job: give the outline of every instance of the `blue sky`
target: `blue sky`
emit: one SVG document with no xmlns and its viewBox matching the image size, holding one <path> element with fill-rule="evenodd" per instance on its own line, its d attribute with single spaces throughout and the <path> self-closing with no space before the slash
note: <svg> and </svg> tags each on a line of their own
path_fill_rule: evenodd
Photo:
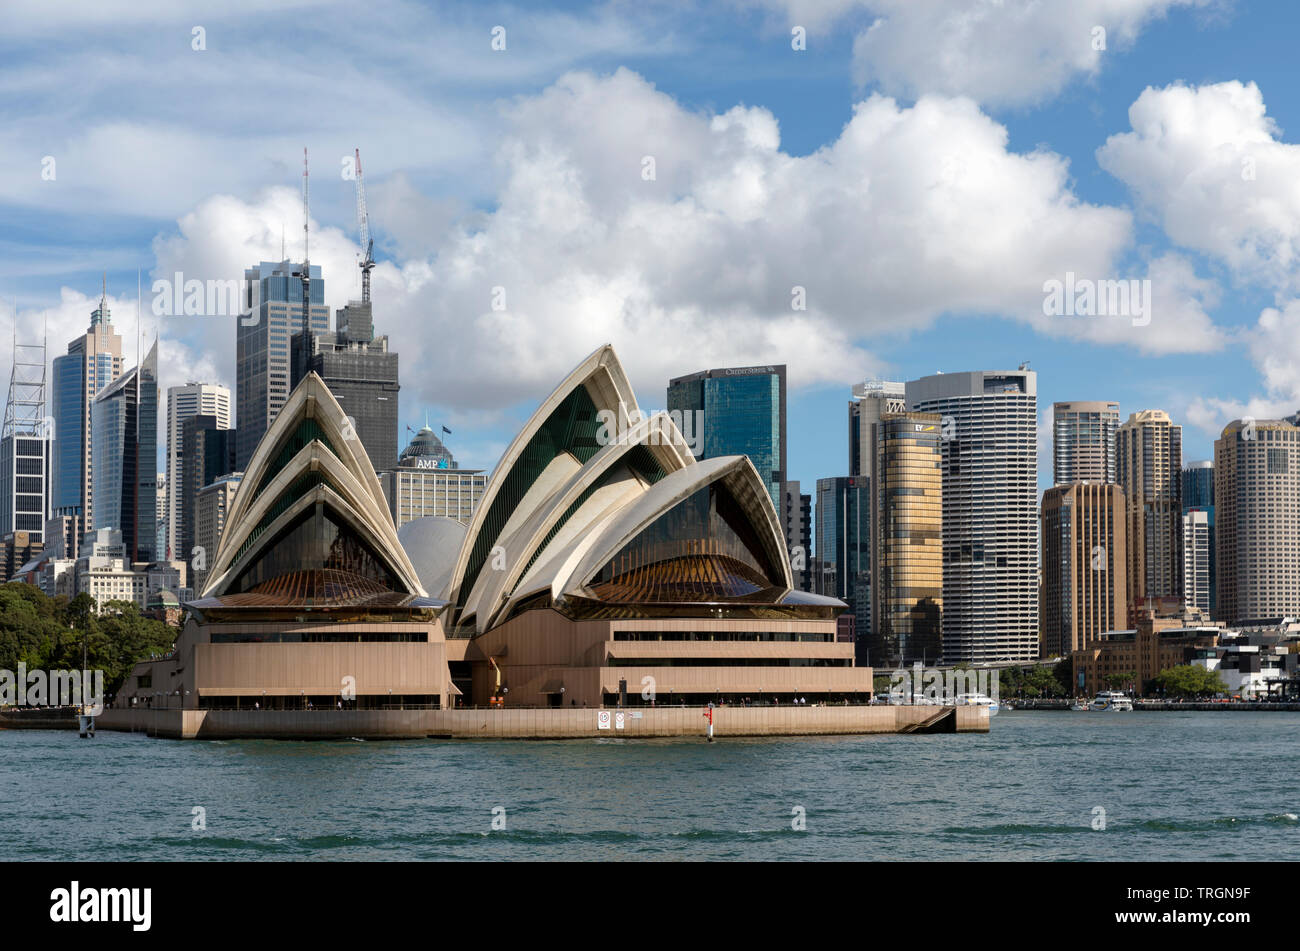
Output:
<svg viewBox="0 0 1300 951">
<path fill-rule="evenodd" d="M 150 286 L 157 277 L 238 278 L 251 263 L 301 248 L 300 149 L 312 150 L 313 263 L 322 263 L 332 307 L 356 292 L 353 186 L 339 177 L 339 158 L 361 147 L 377 249 L 376 324 L 403 356 L 403 423 L 447 425 L 461 465 L 490 467 L 519 424 L 570 366 L 606 340 L 616 343 L 646 408 L 662 407 L 668 377 L 717 365 L 784 362 L 790 365 L 790 475 L 806 484 L 847 471 L 846 403 L 854 380 L 1029 364 L 1039 375 L 1040 414 L 1060 399 L 1119 399 L 1123 413 L 1162 407 L 1183 424 L 1186 459 L 1211 457 L 1213 434 L 1236 415 L 1270 416 L 1300 408 L 1300 305 L 1295 304 L 1300 238 L 1300 106 L 1294 88 L 1295 5 L 1243 0 L 1081 0 L 1068 4 L 854 0 L 534 5 L 300 2 L 196 4 L 118 1 L 14 12 L 0 46 L 0 327 L 28 338 L 48 321 L 54 354 L 84 325 L 106 269 L 117 320 L 134 353 L 134 280 L 143 271 L 147 333 L 161 330 L 165 385 L 201 378 L 233 384 L 233 325 L 225 316 L 150 317 Z M 1100 279 L 1152 279 L 1152 323 L 1044 316 L 1042 283 L 1069 270 Z M 807 287 L 809 310 L 791 313 L 787 288 Z M 505 313 L 487 305 L 496 286 L 510 295 Z M 504 24 L 508 48 L 491 50 L 490 31 Z M 657 180 L 639 176 L 644 155 L 657 158 Z M 807 49 L 791 49 L 791 27 L 805 27 Z M 40 178 L 44 158 L 56 160 L 57 178 Z M 1105 50 L 1094 49 L 1093 27 L 1106 28 Z"/>
</svg>

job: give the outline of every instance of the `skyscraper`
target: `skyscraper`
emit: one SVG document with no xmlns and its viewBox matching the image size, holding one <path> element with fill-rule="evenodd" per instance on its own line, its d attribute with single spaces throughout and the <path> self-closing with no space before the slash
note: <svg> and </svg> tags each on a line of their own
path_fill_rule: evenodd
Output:
<svg viewBox="0 0 1300 951">
<path fill-rule="evenodd" d="M 1037 519 L 1037 429 L 1036 374 L 1023 366 L 1016 371 L 978 371 L 928 376 L 905 384 L 909 409 L 941 415 L 944 574 L 942 639 L 945 663 L 970 663 L 1035 660 L 1039 650 Z"/>
<path fill-rule="evenodd" d="M 196 596 L 201 595 L 206 584 L 210 567 L 216 556 L 228 513 L 242 480 L 242 473 L 236 472 L 219 477 L 216 481 L 204 486 L 197 494 L 194 505 L 194 519 L 195 545 L 203 549 L 205 553 L 201 568 L 195 563 L 193 574 L 194 591 Z"/>
<path fill-rule="evenodd" d="M 284 262 L 263 262 L 245 271 L 247 313 L 239 319 L 237 329 L 236 413 L 238 463 L 241 468 L 247 465 L 258 442 L 282 407 L 289 393 L 291 373 L 291 337 L 302 330 L 303 284 L 300 265 Z M 329 313 L 324 301 L 324 285 L 319 266 L 312 265 L 309 270 L 310 316 L 312 333 L 324 334 L 329 328 Z"/>
<path fill-rule="evenodd" d="M 1181 427 L 1172 423 L 1167 413 L 1159 410 L 1135 412 L 1117 431 L 1117 478 L 1126 496 L 1128 561 L 1127 576 L 1128 597 L 1133 606 L 1144 600 L 1181 597 L 1183 584 L 1181 555 L 1182 541 L 1182 474 Z"/>
<path fill-rule="evenodd" d="M 398 353 L 388 351 L 388 336 L 374 337 L 371 302 L 351 301 L 336 312 L 337 330 L 334 334 L 311 333 L 305 336 L 295 331 L 292 347 L 292 385 L 296 386 L 307 372 L 317 372 L 346 412 L 376 472 L 386 471 L 397 464 L 399 396 Z"/>
<path fill-rule="evenodd" d="M 871 380 L 854 385 L 852 390 L 853 398 L 848 404 L 849 442 L 849 475 L 865 475 L 875 480 L 878 446 L 877 429 L 882 417 L 888 414 L 898 414 L 906 411 L 905 384 L 898 382 Z"/>
<path fill-rule="evenodd" d="M 869 478 L 859 476 L 823 478 L 817 481 L 815 561 L 812 581 L 816 593 L 838 598 L 848 605 L 847 613 L 855 616 L 855 631 L 870 630 L 871 606 L 869 543 L 871 528 L 871 492 Z M 858 660 L 864 656 L 866 641 L 859 640 Z"/>
<path fill-rule="evenodd" d="M 787 551 L 791 559 L 791 567 L 796 589 L 812 592 L 811 564 L 812 560 L 812 509 L 811 494 L 801 494 L 799 481 L 787 481 L 782 483 L 782 506 L 777 510 L 782 518 L 786 539 Z"/>
<path fill-rule="evenodd" d="M 46 345 L 22 345 L 15 339 L 9 388 L 0 443 L 0 537 L 15 532 L 27 532 L 31 544 L 42 544 L 46 521 L 50 516 L 50 491 L 51 433 L 46 418 Z"/>
<path fill-rule="evenodd" d="M 170 558 L 171 547 L 167 540 L 167 534 L 170 492 L 165 472 L 156 473 L 155 489 L 155 543 L 153 547 L 155 558 L 161 561 Z"/>
<path fill-rule="evenodd" d="M 178 521 L 177 545 L 172 557 L 194 565 L 194 549 L 197 544 L 195 524 L 195 501 L 199 492 L 220 477 L 236 470 L 236 431 L 222 427 L 220 417 L 204 413 L 191 416 L 183 421 L 181 428 L 181 454 L 183 463 L 179 479 L 173 494 L 177 503 Z M 206 560 L 215 557 L 215 551 L 204 550 Z"/>
<path fill-rule="evenodd" d="M 1087 646 L 1105 632 L 1125 629 L 1128 616 L 1126 534 L 1126 508 L 1123 490 L 1117 485 L 1093 481 L 1056 486 L 1046 491 L 1042 500 L 1043 657 L 1060 657 Z"/>
<path fill-rule="evenodd" d="M 83 335 L 69 343 L 66 355 L 55 358 L 52 364 L 50 406 L 54 427 L 51 472 L 54 516 L 69 518 L 67 537 L 72 544 L 65 557 L 76 559 L 81 538 L 92 525 L 93 484 L 91 436 L 91 405 L 98 393 L 123 373 L 121 339 L 111 324 L 111 313 L 107 303 L 105 281 L 99 306 L 92 313 L 89 327 Z"/>
<path fill-rule="evenodd" d="M 1115 402 L 1094 401 L 1053 403 L 1053 485 L 1065 485 L 1083 482 L 1116 483 L 1116 435 L 1120 422 L 1119 404 Z"/>
<path fill-rule="evenodd" d="M 186 519 L 181 490 L 184 455 L 182 429 L 184 422 L 191 417 L 199 415 L 212 416 L 216 422 L 214 428 L 226 430 L 231 428 L 229 389 L 223 385 L 191 381 L 183 385 L 170 387 L 167 391 L 166 423 L 167 483 L 169 492 L 167 500 L 166 556 L 184 560 L 188 558 L 188 551 L 180 546 L 181 526 Z"/>
<path fill-rule="evenodd" d="M 1183 539 L 1183 586 L 1185 607 L 1190 611 L 1197 610 L 1213 618 L 1213 605 L 1217 601 L 1212 590 L 1214 557 L 1211 537 L 1212 533 L 1209 514 L 1206 510 L 1197 508 L 1185 508 L 1182 517 Z"/>
<path fill-rule="evenodd" d="M 786 365 L 771 365 L 739 368 L 723 368 L 703 371 L 671 380 L 667 392 L 668 411 L 680 411 L 684 420 L 683 431 L 690 442 L 692 434 L 685 432 L 699 416 L 691 416 L 687 426 L 686 413 L 702 414 L 702 433 L 697 430 L 698 460 L 730 455 L 747 455 L 768 487 L 773 502 L 781 512 L 781 487 L 787 469 Z"/>
<path fill-rule="evenodd" d="M 1217 561 L 1217 618 L 1235 626 L 1257 619 L 1300 616 L 1300 428 L 1281 420 L 1237 420 L 1226 426 L 1214 447 Z"/>
<path fill-rule="evenodd" d="M 853 386 L 851 399 L 848 404 L 849 454 L 849 475 L 868 477 L 873 492 L 878 494 L 879 486 L 877 475 L 880 422 L 885 415 L 906 412 L 905 387 L 901 382 L 868 380 Z M 857 621 L 856 634 L 859 643 L 870 644 L 873 636 L 868 617 L 864 616 Z M 873 531 L 867 541 L 867 562 L 873 566 L 878 563 L 877 554 L 878 534 Z M 876 502 L 873 498 L 872 518 L 876 517 Z M 873 590 L 873 611 L 877 607 Z"/>
<path fill-rule="evenodd" d="M 942 419 L 937 414 L 899 413 L 883 415 L 875 425 L 877 446 L 874 491 L 875 516 L 871 560 L 874 581 L 872 625 L 868 633 L 859 628 L 859 638 L 866 637 L 873 665 L 937 662 L 941 657 L 943 590 Z"/>
<path fill-rule="evenodd" d="M 1203 553 L 1198 552 L 1195 566 L 1184 565 L 1185 600 L 1189 604 L 1204 608 L 1212 618 L 1218 619 L 1217 606 L 1217 551 L 1214 492 L 1214 464 L 1212 460 L 1188 462 L 1182 472 L 1182 500 L 1184 520 L 1184 540 L 1188 538 L 1188 524 L 1185 517 L 1194 510 L 1205 513 L 1205 531 L 1207 551 Z M 1202 605 L 1203 596 L 1197 580 L 1198 589 L 1195 597 L 1187 585 L 1192 574 L 1198 580 L 1203 572 L 1208 574 L 1204 590 L 1208 598 L 1208 606 Z M 1202 530 L 1193 528 L 1194 537 Z M 1185 560 L 1189 557 L 1184 546 Z"/>
<path fill-rule="evenodd" d="M 148 562 L 162 559 L 156 551 L 156 470 L 158 415 L 157 348 L 156 341 L 140 365 L 124 373 L 97 395 L 91 409 L 93 488 L 93 528 L 120 530 L 126 558 L 131 562 Z"/>
<path fill-rule="evenodd" d="M 1182 500 L 1185 509 L 1192 508 L 1211 510 L 1214 505 L 1214 464 L 1213 460 L 1187 462 L 1182 471 Z"/>
</svg>

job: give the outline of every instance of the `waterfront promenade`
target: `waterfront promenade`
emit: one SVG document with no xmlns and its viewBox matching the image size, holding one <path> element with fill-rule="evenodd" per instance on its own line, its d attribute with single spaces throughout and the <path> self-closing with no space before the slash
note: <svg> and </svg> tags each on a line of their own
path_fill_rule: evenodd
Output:
<svg viewBox="0 0 1300 951">
<path fill-rule="evenodd" d="M 351 737 L 374 738 L 531 739 L 706 736 L 707 720 L 703 707 L 645 707 L 637 708 L 557 708 L 414 710 L 300 710 L 296 711 L 244 710 L 138 710 L 107 709 L 96 721 L 99 729 L 138 732 L 166 738 L 265 738 L 298 739 Z M 834 706 L 726 706 L 713 708 L 714 737 L 923 733 L 988 732 L 988 709 L 976 706 L 948 707 L 865 705 Z"/>
</svg>

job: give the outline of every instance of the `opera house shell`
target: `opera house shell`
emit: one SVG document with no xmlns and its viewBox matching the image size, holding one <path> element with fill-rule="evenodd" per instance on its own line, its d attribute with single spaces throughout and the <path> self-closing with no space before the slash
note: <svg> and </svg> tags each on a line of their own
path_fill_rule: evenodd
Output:
<svg viewBox="0 0 1300 951">
<path fill-rule="evenodd" d="M 499 460 L 453 559 L 437 543 L 455 531 L 420 524 L 447 520 L 421 519 L 403 526 L 400 536 L 435 596 L 449 603 L 446 621 L 450 639 L 466 641 L 465 667 L 452 662 L 456 681 L 473 701 L 541 706 L 675 703 L 867 700 L 871 693 L 871 670 L 853 667 L 853 644 L 835 641 L 835 618 L 845 607 L 840 601 L 795 590 L 783 530 L 766 487 L 747 456 L 696 460 L 677 426 L 667 414 L 644 415 L 612 347 L 604 346 L 585 359 L 545 400 Z"/>
<path fill-rule="evenodd" d="M 585 359 L 546 399 L 506 450 L 468 524 L 447 518 L 421 517 L 395 530 L 375 474 L 341 407 L 315 374 L 302 380 L 260 443 L 245 473 L 208 575 L 171 658 L 137 667 L 115 703 L 152 703 L 170 693 L 187 707 L 292 709 L 481 706 L 568 707 L 621 705 L 865 701 L 871 695 L 871 669 L 854 667 L 853 644 L 835 641 L 840 601 L 795 590 L 782 527 L 766 487 L 747 456 L 696 459 L 668 414 L 643 415 L 612 347 L 604 346 Z"/>
<path fill-rule="evenodd" d="M 209 560 L 207 582 L 197 600 L 186 604 L 190 614 L 170 656 L 138 665 L 116 696 L 114 706 L 254 710 L 445 708 L 457 689 L 451 684 L 440 617 L 447 602 L 429 597 L 396 535 L 377 477 L 344 411 L 318 376 L 309 373 L 295 389 L 254 452 L 228 513 L 217 552 L 197 554 Z"/>
</svg>

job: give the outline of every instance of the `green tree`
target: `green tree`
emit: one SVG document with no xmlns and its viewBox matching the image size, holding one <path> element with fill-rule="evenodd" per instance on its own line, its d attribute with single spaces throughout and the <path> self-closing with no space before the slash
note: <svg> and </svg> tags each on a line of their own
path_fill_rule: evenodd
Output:
<svg viewBox="0 0 1300 951">
<path fill-rule="evenodd" d="M 1003 668 L 1000 677 L 1000 689 L 1003 695 L 1033 699 L 1040 698 L 1053 698 L 1065 695 L 1065 689 L 1057 678 L 1055 670 L 1035 665 L 1030 667 L 1016 668 Z"/>
<path fill-rule="evenodd" d="M 36 586 L 16 582 L 0 585 L 0 669 L 17 670 L 19 662 L 31 669 L 82 669 L 84 644 L 87 667 L 104 670 L 106 692 L 114 694 L 137 661 L 169 651 L 177 635 L 175 628 L 142 615 L 134 601 L 106 602 L 102 614 L 97 613 L 94 599 L 84 593 L 71 600 L 46 597 Z"/>
<path fill-rule="evenodd" d="M 20 663 L 30 668 L 40 668 L 45 665 L 60 634 L 62 621 L 55 611 L 55 604 L 34 586 L 21 583 L 0 584 L 0 669 L 16 671 Z"/>
<path fill-rule="evenodd" d="M 1154 679 L 1155 686 L 1166 695 L 1181 698 L 1203 697 L 1226 692 L 1228 687 L 1217 671 L 1211 671 L 1202 665 L 1188 664 L 1164 669 Z"/>
<path fill-rule="evenodd" d="M 1135 671 L 1127 671 L 1108 675 L 1104 678 L 1107 685 L 1112 690 L 1122 690 L 1127 688 L 1135 683 L 1137 676 Z"/>
</svg>

